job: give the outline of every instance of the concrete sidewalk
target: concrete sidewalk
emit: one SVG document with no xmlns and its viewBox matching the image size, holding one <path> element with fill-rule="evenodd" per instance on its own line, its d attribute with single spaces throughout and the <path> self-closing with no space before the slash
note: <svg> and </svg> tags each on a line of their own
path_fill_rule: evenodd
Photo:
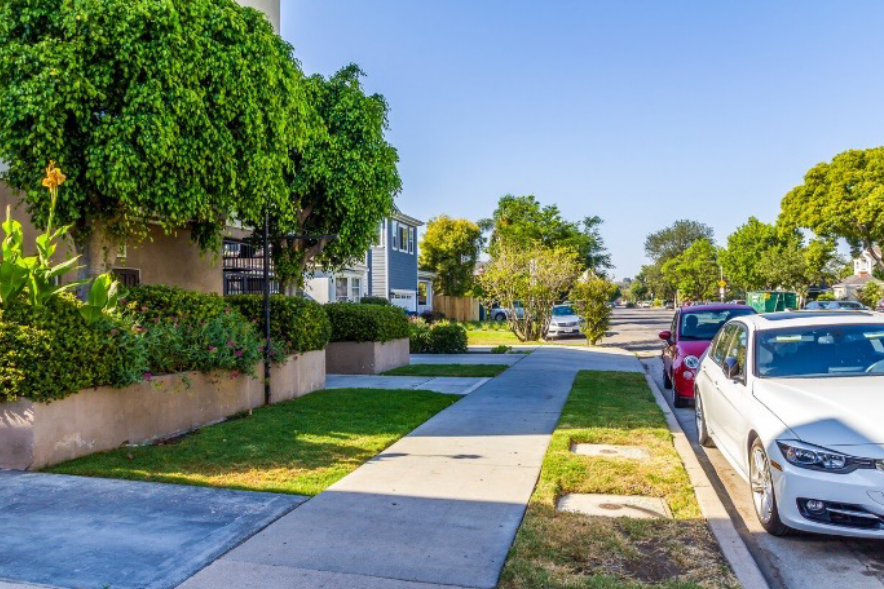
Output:
<svg viewBox="0 0 884 589">
<path fill-rule="evenodd" d="M 589 350 L 557 348 L 538 350 L 451 407 L 443 411 L 354 472 L 209 566 L 182 586 L 187 589 L 232 588 L 292 589 L 321 587 L 327 589 L 389 589 L 494 588 L 538 477 L 543 456 L 578 369 L 642 371 L 635 356 Z"/>
<path fill-rule="evenodd" d="M 462 395 L 469 394 L 487 382 L 491 378 L 483 377 L 426 377 L 369 375 L 327 375 L 325 389 L 357 388 L 388 389 L 425 390 L 447 394 Z"/>
</svg>

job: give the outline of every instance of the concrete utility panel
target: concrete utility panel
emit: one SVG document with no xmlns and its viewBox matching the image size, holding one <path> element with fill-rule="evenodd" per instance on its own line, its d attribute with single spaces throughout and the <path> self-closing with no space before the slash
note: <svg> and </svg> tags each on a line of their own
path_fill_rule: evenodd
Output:
<svg viewBox="0 0 884 589">
<path fill-rule="evenodd" d="M 662 518 L 669 519 L 673 516 L 664 499 L 641 496 L 603 495 L 597 494 L 569 494 L 560 498 L 557 504 L 557 511 L 570 512 L 593 516 L 610 517 L 626 517 L 638 519 L 653 519 Z"/>
<path fill-rule="evenodd" d="M 0 471 L 0 589 L 4 580 L 60 587 L 131 589 L 164 589 L 174 587 L 247 538 L 307 499 L 297 496 L 47 474 Z"/>
<path fill-rule="evenodd" d="M 639 460 L 646 460 L 650 458 L 649 452 L 644 448 L 636 446 L 631 446 L 600 444 L 572 444 L 571 451 L 576 454 L 588 456 L 611 457 L 632 459 Z"/>
</svg>

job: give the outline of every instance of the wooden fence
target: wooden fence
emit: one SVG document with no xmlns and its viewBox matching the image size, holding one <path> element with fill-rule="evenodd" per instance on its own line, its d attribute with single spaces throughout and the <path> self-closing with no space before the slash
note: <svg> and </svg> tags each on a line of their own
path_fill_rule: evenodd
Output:
<svg viewBox="0 0 884 589">
<path fill-rule="evenodd" d="M 433 310 L 441 312 L 449 319 L 460 321 L 478 321 L 480 316 L 479 308 L 480 304 L 478 299 L 467 297 L 459 297 L 434 294 L 433 299 Z"/>
</svg>

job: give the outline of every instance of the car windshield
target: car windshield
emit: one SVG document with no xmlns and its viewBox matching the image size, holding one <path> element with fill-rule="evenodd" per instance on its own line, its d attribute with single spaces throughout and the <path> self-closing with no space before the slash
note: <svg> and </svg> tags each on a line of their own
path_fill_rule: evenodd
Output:
<svg viewBox="0 0 884 589">
<path fill-rule="evenodd" d="M 837 308 L 855 310 L 863 310 L 863 305 L 859 303 L 855 302 L 839 302 Z"/>
<path fill-rule="evenodd" d="M 552 312 L 553 316 L 570 316 L 575 314 L 572 307 L 568 305 L 564 305 L 560 306 L 554 306 Z"/>
<path fill-rule="evenodd" d="M 681 316 L 679 336 L 680 340 L 697 341 L 711 341 L 723 325 L 729 320 L 735 317 L 742 316 L 754 313 L 752 309 L 726 309 L 722 310 L 698 311 L 684 311 Z"/>
<path fill-rule="evenodd" d="M 884 375 L 884 324 L 873 325 L 855 325 L 815 326 L 772 330 L 759 332 L 756 341 L 756 371 L 759 377 L 818 377 L 856 375 Z"/>
</svg>

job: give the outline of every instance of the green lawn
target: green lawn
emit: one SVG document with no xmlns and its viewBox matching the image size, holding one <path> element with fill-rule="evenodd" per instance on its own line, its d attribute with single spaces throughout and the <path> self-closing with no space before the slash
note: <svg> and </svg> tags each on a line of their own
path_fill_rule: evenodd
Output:
<svg viewBox="0 0 884 589">
<path fill-rule="evenodd" d="M 458 400 L 455 396 L 423 391 L 363 389 L 341 389 L 316 392 L 301 398 L 256 410 L 251 414 L 207 427 L 171 442 L 150 446 L 122 448 L 77 459 L 49 468 L 47 472 L 309 495 L 315 495 L 342 478 L 441 410 Z"/>
<path fill-rule="evenodd" d="M 475 365 L 455 364 L 414 364 L 397 368 L 383 373 L 384 375 L 393 376 L 451 377 L 495 377 L 507 369 L 508 365 L 479 364 Z"/>
<path fill-rule="evenodd" d="M 581 372 L 577 377 L 543 463 L 539 481 L 501 577 L 500 589 L 526 589 L 540 587 L 547 589 L 627 589 L 653 587 L 661 589 L 731 588 L 739 587 L 698 509 L 689 479 L 672 444 L 669 429 L 641 374 L 606 372 Z M 557 499 L 568 492 L 658 496 L 665 499 L 673 512 L 674 520 L 636 520 L 593 517 L 554 511 Z M 601 443 L 645 446 L 652 455 L 649 461 L 634 461 L 620 458 L 579 456 L 569 451 L 572 443 Z"/>
<path fill-rule="evenodd" d="M 519 345 L 534 346 L 557 345 L 580 346 L 587 346 L 587 341 L 585 337 L 572 337 L 547 341 L 530 341 L 522 342 L 511 331 L 495 330 L 468 330 L 468 344 L 485 346 L 504 345 L 515 346 Z"/>
</svg>

